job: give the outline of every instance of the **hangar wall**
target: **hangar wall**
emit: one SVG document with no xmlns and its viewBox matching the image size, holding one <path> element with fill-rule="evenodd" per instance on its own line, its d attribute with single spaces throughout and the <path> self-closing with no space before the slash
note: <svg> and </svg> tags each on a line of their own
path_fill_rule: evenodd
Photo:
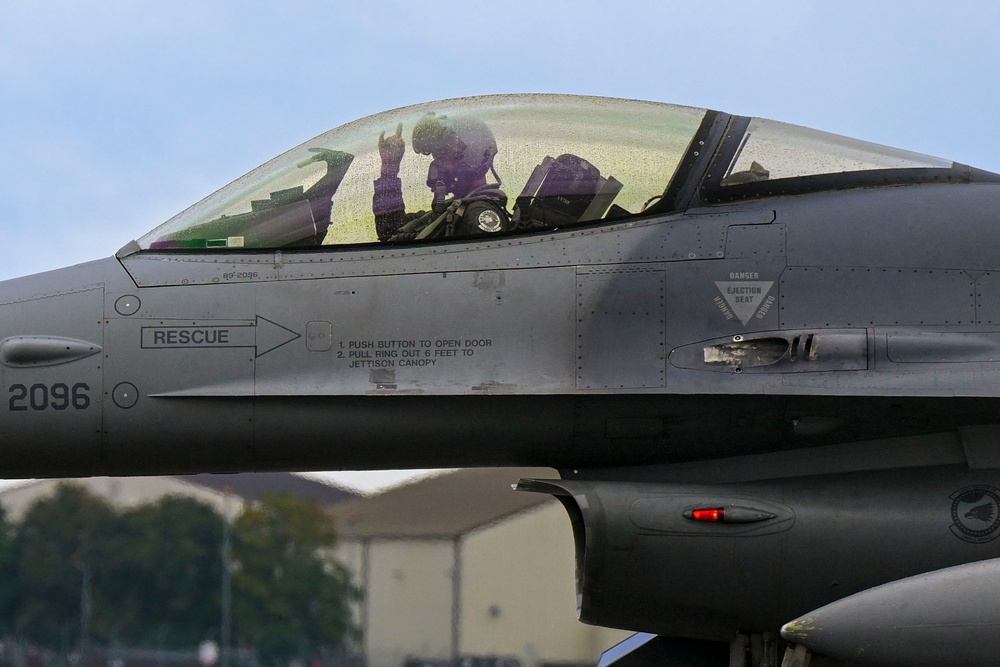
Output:
<svg viewBox="0 0 1000 667">
<path fill-rule="evenodd" d="M 577 620 L 572 528 L 565 511 L 555 500 L 470 533 L 462 539 L 461 613 L 460 636 L 461 653 L 479 655 L 516 655 L 523 665 L 562 663 L 595 663 L 603 651 L 629 636 L 628 632 L 586 625 Z"/>
<path fill-rule="evenodd" d="M 554 471 L 539 469 L 462 470 L 419 481 L 369 497 L 343 503 L 333 508 L 343 539 L 337 554 L 368 593 L 357 609 L 357 621 L 363 632 L 361 651 L 368 667 L 402 667 L 408 661 L 443 665 L 467 656 L 515 658 L 522 667 L 595 665 L 603 651 L 631 635 L 627 632 L 587 626 L 576 620 L 575 559 L 572 527 L 561 504 L 546 495 L 514 492 L 509 485 L 522 477 L 554 477 Z"/>
</svg>

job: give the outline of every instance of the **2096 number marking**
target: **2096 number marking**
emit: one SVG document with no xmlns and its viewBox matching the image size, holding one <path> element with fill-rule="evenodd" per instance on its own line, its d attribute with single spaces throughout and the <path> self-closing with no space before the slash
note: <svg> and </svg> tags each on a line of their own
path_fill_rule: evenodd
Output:
<svg viewBox="0 0 1000 667">
<path fill-rule="evenodd" d="M 90 388 L 88 384 L 80 382 L 71 386 L 62 382 L 49 385 L 39 383 L 28 386 L 21 384 L 10 385 L 9 411 L 44 410 L 48 409 L 63 410 L 71 408 L 78 410 L 83 410 L 90 407 L 91 401 L 89 394 Z"/>
</svg>

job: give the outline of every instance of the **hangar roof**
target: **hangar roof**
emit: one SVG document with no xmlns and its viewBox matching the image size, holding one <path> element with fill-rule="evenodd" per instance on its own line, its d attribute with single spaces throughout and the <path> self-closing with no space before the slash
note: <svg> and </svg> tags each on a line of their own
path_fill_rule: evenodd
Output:
<svg viewBox="0 0 1000 667">
<path fill-rule="evenodd" d="M 246 472 L 233 474 L 205 474 L 177 475 L 178 479 L 224 492 L 228 489 L 239 497 L 249 500 L 260 500 L 265 494 L 285 494 L 298 498 L 313 500 L 328 506 L 359 497 L 357 493 L 334 485 L 305 478 L 294 474 L 277 472 Z"/>
<path fill-rule="evenodd" d="M 337 519 L 337 530 L 346 539 L 403 538 L 425 538 L 454 539 L 470 531 L 501 520 L 516 513 L 555 501 L 546 494 L 516 492 L 510 486 L 523 477 L 557 478 L 558 474 L 550 468 L 481 468 L 459 470 L 423 479 L 413 483 L 393 488 L 379 494 L 337 504 L 330 509 Z"/>
</svg>

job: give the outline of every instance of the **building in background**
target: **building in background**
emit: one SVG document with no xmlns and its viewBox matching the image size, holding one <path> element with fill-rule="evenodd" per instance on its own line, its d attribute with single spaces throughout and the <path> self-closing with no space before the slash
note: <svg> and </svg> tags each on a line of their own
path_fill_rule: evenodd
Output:
<svg viewBox="0 0 1000 667">
<path fill-rule="evenodd" d="M 513 491 L 511 485 L 523 477 L 555 477 L 557 473 L 547 468 L 464 469 L 426 479 L 372 496 L 339 504 L 333 508 L 341 538 L 341 556 L 367 594 L 358 609 L 358 620 L 363 632 L 362 652 L 369 667 L 399 667 L 408 662 L 448 662 L 464 656 L 514 657 L 525 667 L 596 663 L 601 653 L 630 633 L 584 625 L 576 619 L 573 530 L 562 506 L 548 495 Z"/>
<path fill-rule="evenodd" d="M 510 486 L 523 477 L 555 477 L 555 471 L 544 468 L 465 469 L 424 479 L 367 497 L 291 474 L 263 473 L 29 481 L 0 491 L 0 502 L 12 520 L 18 521 L 32 502 L 52 494 L 59 483 L 74 482 L 118 507 L 130 507 L 176 494 L 201 500 L 232 519 L 246 503 L 273 492 L 318 500 L 333 512 L 341 538 L 336 556 L 346 564 L 366 594 L 355 612 L 364 637 L 359 648 L 367 667 L 402 667 L 409 662 L 455 663 L 462 657 L 499 657 L 516 659 L 523 667 L 593 665 L 604 651 L 630 633 L 585 625 L 576 620 L 573 530 L 562 506 L 549 495 L 514 491 Z"/>
</svg>

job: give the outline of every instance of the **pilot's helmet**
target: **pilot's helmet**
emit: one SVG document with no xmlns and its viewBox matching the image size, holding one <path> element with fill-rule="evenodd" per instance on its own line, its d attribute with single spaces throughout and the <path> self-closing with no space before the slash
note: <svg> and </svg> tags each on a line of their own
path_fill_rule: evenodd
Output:
<svg viewBox="0 0 1000 667">
<path fill-rule="evenodd" d="M 476 178 L 485 175 L 492 166 L 494 157 L 497 153 L 497 145 L 493 133 L 486 124 L 476 118 L 464 116 L 450 116 L 429 111 L 413 126 L 412 145 L 416 152 L 438 158 L 449 158 L 461 166 L 466 176 Z"/>
</svg>

